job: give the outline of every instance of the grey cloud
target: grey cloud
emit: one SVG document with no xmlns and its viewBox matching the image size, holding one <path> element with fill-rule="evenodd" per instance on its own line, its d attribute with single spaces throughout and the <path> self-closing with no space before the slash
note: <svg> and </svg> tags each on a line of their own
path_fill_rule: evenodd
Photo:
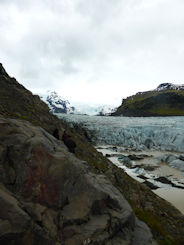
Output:
<svg viewBox="0 0 184 245">
<path fill-rule="evenodd" d="M 87 84 L 98 83 L 98 88 L 103 91 L 105 83 L 111 84 L 119 91 L 127 89 L 127 95 L 131 94 L 131 87 L 138 87 L 137 90 L 144 84 L 149 82 L 154 85 L 156 80 L 161 81 L 169 81 L 173 79 L 182 81 L 184 74 L 183 68 L 184 54 L 183 48 L 184 28 L 184 3 L 180 0 L 173 1 L 159 0 L 152 1 L 142 0 L 72 0 L 68 1 L 62 0 L 21 0 L 7 1 L 2 0 L 0 3 L 0 9 L 1 13 L 0 20 L 0 30 L 2 34 L 0 40 L 0 55 L 2 59 L 1 63 L 6 63 L 23 83 L 31 89 L 52 88 L 65 86 L 69 80 L 72 85 L 83 79 Z"/>
<path fill-rule="evenodd" d="M 108 1 L 104 0 L 98 1 L 100 0 L 90 0 L 86 1 L 84 0 L 80 0 L 76 5 L 76 10 L 83 15 L 88 17 L 91 18 L 92 23 L 96 24 L 97 26 L 103 24 L 105 21 L 111 19 L 109 18 L 114 18 L 119 14 L 121 10 L 121 6 L 123 3 L 123 1 L 119 0 L 113 1 L 115 0 L 110 0 Z"/>
<path fill-rule="evenodd" d="M 73 62 L 65 61 L 62 63 L 62 67 L 61 68 L 64 73 L 69 74 L 76 73 L 80 71 L 76 68 L 75 67 L 72 63 Z"/>
</svg>

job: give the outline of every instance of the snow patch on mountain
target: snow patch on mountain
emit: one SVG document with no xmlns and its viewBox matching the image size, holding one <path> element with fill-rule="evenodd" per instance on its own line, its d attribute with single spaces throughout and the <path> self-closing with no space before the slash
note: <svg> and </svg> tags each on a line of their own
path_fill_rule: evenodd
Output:
<svg viewBox="0 0 184 245">
<path fill-rule="evenodd" d="M 158 91 L 170 89 L 171 90 L 184 90 L 184 84 L 179 85 L 170 83 L 163 83 L 161 84 L 154 90 Z"/>
<path fill-rule="evenodd" d="M 69 114 L 77 114 L 94 115 L 98 115 L 105 116 L 109 115 L 115 111 L 115 108 L 111 106 L 107 105 L 89 104 L 75 103 L 74 102 L 72 106 L 69 101 L 59 95 L 58 94 L 57 92 L 53 91 L 47 91 L 47 93 L 45 94 L 40 95 L 40 97 L 44 102 L 48 104 L 49 107 L 51 112 L 56 114 L 60 113 Z"/>
<path fill-rule="evenodd" d="M 74 106 L 71 106 L 70 102 L 67 100 L 58 95 L 55 91 L 47 91 L 47 94 L 45 95 L 41 95 L 40 97 L 43 101 L 47 103 L 49 107 L 51 112 L 54 113 L 58 113 L 73 114 L 75 111 L 76 110 Z"/>
<path fill-rule="evenodd" d="M 184 90 L 184 84 L 179 84 L 165 83 L 161 83 L 156 89 L 142 92 L 137 92 L 136 95 L 146 94 L 148 92 L 156 91 L 171 90 Z M 129 96 L 132 97 L 134 96 Z"/>
</svg>

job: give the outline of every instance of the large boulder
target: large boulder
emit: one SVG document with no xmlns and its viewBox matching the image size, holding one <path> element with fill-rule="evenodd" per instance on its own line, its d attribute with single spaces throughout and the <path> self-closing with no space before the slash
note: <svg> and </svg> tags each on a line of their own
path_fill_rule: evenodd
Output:
<svg viewBox="0 0 184 245">
<path fill-rule="evenodd" d="M 120 244 L 129 245 L 129 244 L 146 245 L 152 244 L 152 236 L 147 226 L 136 218 L 130 206 L 121 194 L 110 182 L 104 175 L 91 172 L 91 168 L 84 162 L 76 158 L 73 154 L 69 152 L 65 145 L 41 128 L 33 126 L 28 122 L 9 119 L 0 118 L 0 181 L 2 185 L 0 189 L 0 244 L 64 244 L 68 245 L 91 244 L 112 244 L 116 245 Z"/>
</svg>

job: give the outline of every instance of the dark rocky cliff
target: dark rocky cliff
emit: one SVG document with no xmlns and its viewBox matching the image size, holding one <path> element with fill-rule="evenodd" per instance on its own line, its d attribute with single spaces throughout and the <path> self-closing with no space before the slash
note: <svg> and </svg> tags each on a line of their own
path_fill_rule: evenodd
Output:
<svg viewBox="0 0 184 245">
<path fill-rule="evenodd" d="M 50 113 L 48 108 L 38 97 L 34 96 L 14 79 L 9 77 L 1 65 L 0 70 L 0 83 L 1 87 L 0 94 L 0 182 L 0 244 L 7 244 L 18 245 L 24 244 L 35 245 L 39 244 L 76 245 L 80 244 L 113 245 L 123 244 L 128 245 L 143 245 L 156 244 L 151 235 L 161 244 L 184 244 L 184 218 L 182 214 L 168 203 L 151 192 L 144 184 L 140 184 L 133 180 L 95 150 L 82 133 L 78 134 L 75 129 L 71 129 Z M 147 223 L 152 231 L 152 235 L 147 226 L 138 219 L 135 214 L 142 220 Z M 129 205 L 125 198 L 129 201 Z"/>
</svg>

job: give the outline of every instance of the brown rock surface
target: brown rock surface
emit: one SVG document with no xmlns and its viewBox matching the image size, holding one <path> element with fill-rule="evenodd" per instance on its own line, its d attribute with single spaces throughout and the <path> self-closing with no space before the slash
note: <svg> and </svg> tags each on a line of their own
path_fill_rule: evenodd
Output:
<svg viewBox="0 0 184 245">
<path fill-rule="evenodd" d="M 4 235 L 8 236 L 10 244 L 14 241 L 18 233 L 23 240 L 19 244 L 26 244 L 25 241 L 28 230 L 32 233 L 32 238 L 29 240 L 30 244 L 37 244 L 36 239 L 37 233 L 45 234 L 45 239 L 52 244 L 81 244 L 104 244 L 109 241 L 117 239 L 125 244 L 132 244 L 133 240 L 137 240 L 140 235 L 144 234 L 143 238 L 144 244 L 152 244 L 152 236 L 145 224 L 143 228 L 137 219 L 128 203 L 121 194 L 109 181 L 104 175 L 92 173 L 85 163 L 76 158 L 73 154 L 69 153 L 65 145 L 40 128 L 32 126 L 29 122 L 0 118 L 0 140 L 1 144 L 0 159 L 1 159 L 0 166 L 1 170 L 0 179 L 1 183 L 10 191 L 8 192 L 0 189 L 0 208 L 4 211 L 0 213 L 0 243 Z M 33 228 L 39 226 L 39 232 Z M 12 196 L 16 195 L 18 201 Z M 138 228 L 142 232 L 137 232 Z"/>
</svg>

